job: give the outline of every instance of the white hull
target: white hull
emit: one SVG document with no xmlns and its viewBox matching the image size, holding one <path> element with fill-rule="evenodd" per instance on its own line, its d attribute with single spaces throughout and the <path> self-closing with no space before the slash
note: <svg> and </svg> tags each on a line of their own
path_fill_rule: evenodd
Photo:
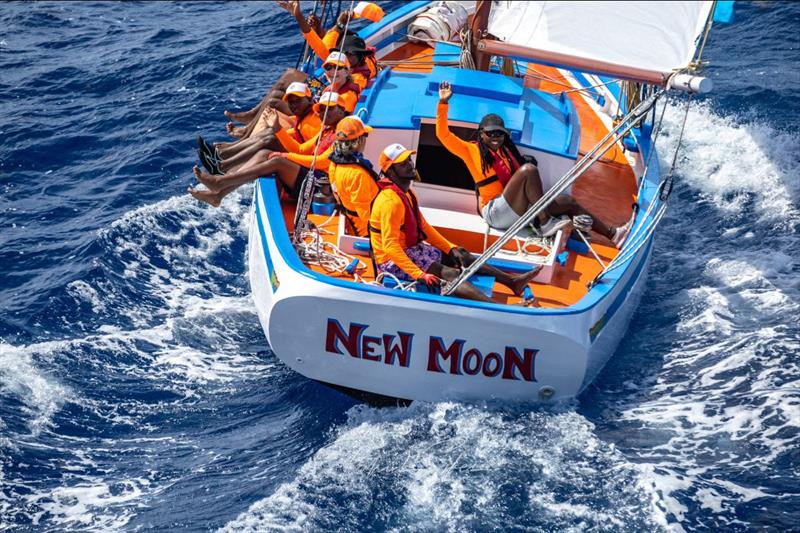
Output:
<svg viewBox="0 0 800 533">
<path fill-rule="evenodd" d="M 277 201 L 272 180 L 261 179 L 255 190 L 254 221 L 250 229 L 249 268 L 252 291 L 263 329 L 275 354 L 288 366 L 308 378 L 335 385 L 401 399 L 430 401 L 495 399 L 523 401 L 577 396 L 600 370 L 617 347 L 636 305 L 643 285 L 650 246 L 643 246 L 614 284 L 604 284 L 611 289 L 587 309 L 538 309 L 480 304 L 457 299 L 405 293 L 326 278 L 304 268 L 294 255 L 279 210 L 271 200 Z"/>
</svg>

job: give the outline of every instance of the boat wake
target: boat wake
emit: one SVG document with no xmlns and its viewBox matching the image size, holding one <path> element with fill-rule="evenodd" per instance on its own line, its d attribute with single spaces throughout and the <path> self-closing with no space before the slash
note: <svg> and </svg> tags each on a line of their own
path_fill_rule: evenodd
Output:
<svg viewBox="0 0 800 533">
<path fill-rule="evenodd" d="M 288 482 L 284 482 L 222 529 L 228 531 L 359 529 L 369 524 L 379 529 L 443 530 L 524 528 L 538 530 L 642 530 L 745 529 L 755 523 L 790 529 L 799 517 L 765 510 L 794 508 L 799 496 L 790 466 L 799 443 L 800 381 L 793 359 L 800 348 L 800 338 L 795 319 L 798 315 L 798 190 L 793 178 L 798 174 L 797 136 L 757 123 L 738 123 L 734 118 L 717 116 L 706 104 L 692 104 L 679 160 L 678 183 L 669 216 L 658 235 L 650 288 L 620 350 L 578 405 L 554 410 L 514 410 L 451 404 L 417 404 L 406 410 L 377 411 L 356 406 L 348 412 L 348 419 Z M 680 127 L 683 106 L 670 104 L 663 140 L 662 166 L 667 169 Z"/>
<path fill-rule="evenodd" d="M 250 188 L 243 188 L 217 210 L 200 207 L 183 194 L 130 212 L 97 234 L 87 275 L 53 291 L 55 314 L 41 317 L 42 339 L 24 344 L 0 343 L 0 395 L 4 409 L 0 431 L 0 516 L 4 522 L 44 530 L 82 529 L 97 530 L 133 529 L 155 523 L 174 529 L 199 521 L 224 531 L 335 529 L 494 529 L 575 530 L 746 529 L 754 524 L 789 530 L 800 518 L 788 510 L 800 508 L 800 492 L 792 475 L 800 438 L 800 377 L 794 359 L 800 350 L 799 291 L 798 135 L 716 114 L 707 104 L 692 105 L 671 208 L 657 235 L 649 288 L 617 354 L 579 402 L 552 409 L 421 403 L 406 409 L 376 410 L 357 405 L 286 370 L 267 350 L 249 295 L 244 265 Z M 679 130 L 682 107 L 671 106 L 661 154 L 666 165 Z"/>
<path fill-rule="evenodd" d="M 789 530 L 800 520 L 798 513 L 781 513 L 773 510 L 796 508 L 800 495 L 792 470 L 800 440 L 800 380 L 794 359 L 800 350 L 800 334 L 796 318 L 800 313 L 800 249 L 797 175 L 800 171 L 797 133 L 779 132 L 762 123 L 738 123 L 734 118 L 717 116 L 707 105 L 694 105 L 690 112 L 679 164 L 679 179 L 668 218 L 660 227 L 648 294 L 616 358 L 597 381 L 599 389 L 581 400 L 584 405 L 599 401 L 605 411 L 588 408 L 601 436 L 605 433 L 642 472 L 641 480 L 651 484 L 669 521 L 679 528 L 744 529 L 753 523 Z M 683 110 L 673 106 L 662 158 L 671 157 Z"/>
<path fill-rule="evenodd" d="M 496 411 L 487 407 L 446 403 L 434 404 L 418 403 L 407 409 L 375 410 L 356 406 L 348 412 L 348 422 L 337 429 L 330 442 L 300 468 L 295 479 L 279 486 L 271 496 L 257 502 L 222 531 L 313 530 L 361 530 L 367 523 L 378 530 L 505 530 L 509 529 L 552 530 L 621 529 L 654 530 L 662 520 L 647 487 L 639 482 L 636 468 L 613 447 L 594 436 L 592 424 L 572 409 L 560 411 Z"/>
<path fill-rule="evenodd" d="M 204 449 L 196 435 L 188 435 L 195 424 L 190 418 L 213 408 L 215 398 L 225 398 L 269 375 L 275 366 L 271 359 L 259 356 L 268 348 L 253 341 L 261 336 L 240 264 L 243 228 L 248 224 L 246 196 L 215 213 L 199 208 L 187 197 L 177 197 L 132 211 L 99 233 L 96 240 L 101 251 L 88 278 L 67 283 L 55 297 L 64 315 L 51 317 L 48 326 L 62 339 L 20 345 L 0 343 L 0 396 L 5 407 L 0 426 L 3 436 L 0 440 L 0 523 L 36 524 L 57 529 L 120 530 L 141 513 L 142 506 L 174 485 L 186 472 L 172 470 L 169 465 L 187 454 L 199 454 L 193 461 L 199 466 L 214 459 L 216 453 Z M 70 320 L 84 308 L 90 308 L 91 324 Z M 233 247 L 238 260 L 230 270 L 215 258 L 232 256 Z"/>
</svg>

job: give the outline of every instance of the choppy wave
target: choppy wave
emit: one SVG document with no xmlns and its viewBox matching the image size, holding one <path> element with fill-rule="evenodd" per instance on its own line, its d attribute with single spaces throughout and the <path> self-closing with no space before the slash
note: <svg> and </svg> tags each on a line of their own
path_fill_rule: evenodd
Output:
<svg viewBox="0 0 800 533">
<path fill-rule="evenodd" d="M 419 403 L 408 409 L 377 411 L 357 406 L 349 411 L 347 423 L 338 428 L 328 443 L 300 468 L 296 476 L 227 525 L 222 531 L 325 530 L 360 530 L 365 527 L 390 531 L 537 530 L 585 531 L 658 530 L 665 523 L 647 488 L 639 482 L 638 471 L 613 446 L 600 440 L 592 433 L 592 424 L 574 411 L 554 412 L 541 411 L 525 412 L 495 411 L 486 407 L 443 403 L 434 405 Z"/>
<path fill-rule="evenodd" d="M 800 441 L 800 327 L 800 201 L 800 138 L 785 122 L 797 124 L 798 110 L 760 105 L 762 94 L 732 75 L 715 82 L 740 90 L 735 107 L 724 96 L 690 105 L 670 209 L 658 232 L 648 291 L 617 354 L 587 393 L 575 403 L 549 409 L 488 405 L 416 404 L 406 409 L 371 410 L 291 372 L 270 354 L 249 296 L 244 265 L 251 189 L 243 188 L 216 210 L 201 206 L 184 194 L 197 124 L 221 124 L 221 105 L 262 93 L 262 83 L 294 60 L 298 39 L 291 31 L 255 47 L 279 15 L 264 4 L 148 4 L 149 14 L 136 4 L 60 5 L 11 3 L 0 17 L 9 28 L 28 28 L 2 37 L 0 93 L 8 97 L 0 128 L 11 150 L 0 155 L 3 234 L 0 321 L 0 530 L 328 530 L 457 531 L 463 530 L 612 531 L 795 529 L 800 521 L 797 470 Z M 751 49 L 763 50 L 773 33 L 751 43 L 721 29 L 722 40 L 709 42 L 708 57 L 722 57 L 735 41 L 746 69 Z M 682 101 L 669 103 L 661 149 L 662 167 L 668 168 L 684 115 Z M 789 74 L 771 70 L 780 91 L 794 90 Z M 745 23 L 748 32 L 781 25 L 778 20 Z M 99 48 L 107 61 L 88 53 Z"/>
</svg>

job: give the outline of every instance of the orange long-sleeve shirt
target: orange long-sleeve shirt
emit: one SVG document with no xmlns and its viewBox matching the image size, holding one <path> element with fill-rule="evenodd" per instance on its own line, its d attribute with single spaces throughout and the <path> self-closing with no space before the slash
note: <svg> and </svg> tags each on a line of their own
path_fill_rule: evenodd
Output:
<svg viewBox="0 0 800 533">
<path fill-rule="evenodd" d="M 307 140 L 318 134 L 322 127 L 321 117 L 312 111 L 311 111 L 302 118 L 296 128 L 295 127 L 287 129 L 287 134 L 294 137 L 294 130 L 298 128 L 301 138 Z"/>
<path fill-rule="evenodd" d="M 376 263 L 380 264 L 391 260 L 406 273 L 414 279 L 418 279 L 425 273 L 405 254 L 406 246 L 405 234 L 401 229 L 405 220 L 405 207 L 402 200 L 393 190 L 386 189 L 379 192 L 372 206 L 369 224 L 380 232 L 371 231 L 371 244 Z M 426 241 L 438 249 L 446 253 L 456 246 L 439 233 L 434 227 L 430 225 L 420 213 L 420 226 L 426 237 Z M 410 190 L 408 195 L 414 195 Z"/>
<path fill-rule="evenodd" d="M 337 29 L 331 28 L 322 39 L 312 28 L 308 33 L 303 33 L 304 37 L 316 55 L 324 61 L 327 57 L 331 48 L 335 48 L 340 34 Z M 366 65 L 369 73 L 354 72 L 350 75 L 354 83 L 359 86 L 362 91 L 366 88 L 369 82 L 377 73 L 377 61 L 371 56 L 366 59 Z M 348 109 L 351 113 L 355 107 L 353 103 L 353 109 Z"/>
<path fill-rule="evenodd" d="M 318 138 L 325 130 L 324 128 L 303 144 L 299 143 L 283 129 L 277 131 L 276 136 L 281 143 L 288 152 L 287 159 L 306 168 L 311 168 L 313 162 L 315 157 L 314 152 Z M 316 156 L 315 169 L 327 172 L 330 163 L 329 158 L 334 146 L 331 146 Z"/>
<path fill-rule="evenodd" d="M 440 102 L 437 106 L 436 127 L 436 134 L 441 143 L 452 153 L 464 161 L 476 185 L 487 179 L 497 175 L 490 166 L 484 174 L 482 167 L 480 152 L 476 144 L 462 140 L 450 131 L 447 118 L 450 105 Z M 498 180 L 478 188 L 481 202 L 481 208 L 493 199 L 502 194 L 503 186 Z"/>
<path fill-rule="evenodd" d="M 326 32 L 325 36 L 321 39 L 313 28 L 308 32 L 302 34 L 315 54 L 324 61 L 329 54 L 331 48 L 335 48 L 340 34 L 338 30 L 335 27 Z"/>
<path fill-rule="evenodd" d="M 365 169 L 357 164 L 338 164 L 330 161 L 329 172 L 330 182 L 343 206 L 347 210 L 359 236 L 367 236 L 367 226 L 370 216 L 370 207 L 372 202 L 378 194 L 379 190 L 375 181 Z"/>
</svg>

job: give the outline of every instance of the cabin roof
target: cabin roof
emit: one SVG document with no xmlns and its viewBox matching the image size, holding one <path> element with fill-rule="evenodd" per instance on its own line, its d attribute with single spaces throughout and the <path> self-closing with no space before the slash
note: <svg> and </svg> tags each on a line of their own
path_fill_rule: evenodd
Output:
<svg viewBox="0 0 800 533">
<path fill-rule="evenodd" d="M 520 145 L 574 159 L 578 153 L 580 125 L 576 110 L 568 98 L 524 87 L 523 80 L 496 73 L 437 66 L 430 73 L 392 72 L 383 74 L 384 78 L 370 90 L 376 93 L 362 95 L 369 108 L 368 122 L 373 127 L 391 129 L 419 129 L 421 120 L 435 121 L 438 98 L 438 84 L 444 80 L 450 81 L 455 95 L 450 101 L 450 121 L 478 124 L 481 118 L 488 113 L 495 113 L 501 116 L 512 135 L 512 139 Z"/>
</svg>

